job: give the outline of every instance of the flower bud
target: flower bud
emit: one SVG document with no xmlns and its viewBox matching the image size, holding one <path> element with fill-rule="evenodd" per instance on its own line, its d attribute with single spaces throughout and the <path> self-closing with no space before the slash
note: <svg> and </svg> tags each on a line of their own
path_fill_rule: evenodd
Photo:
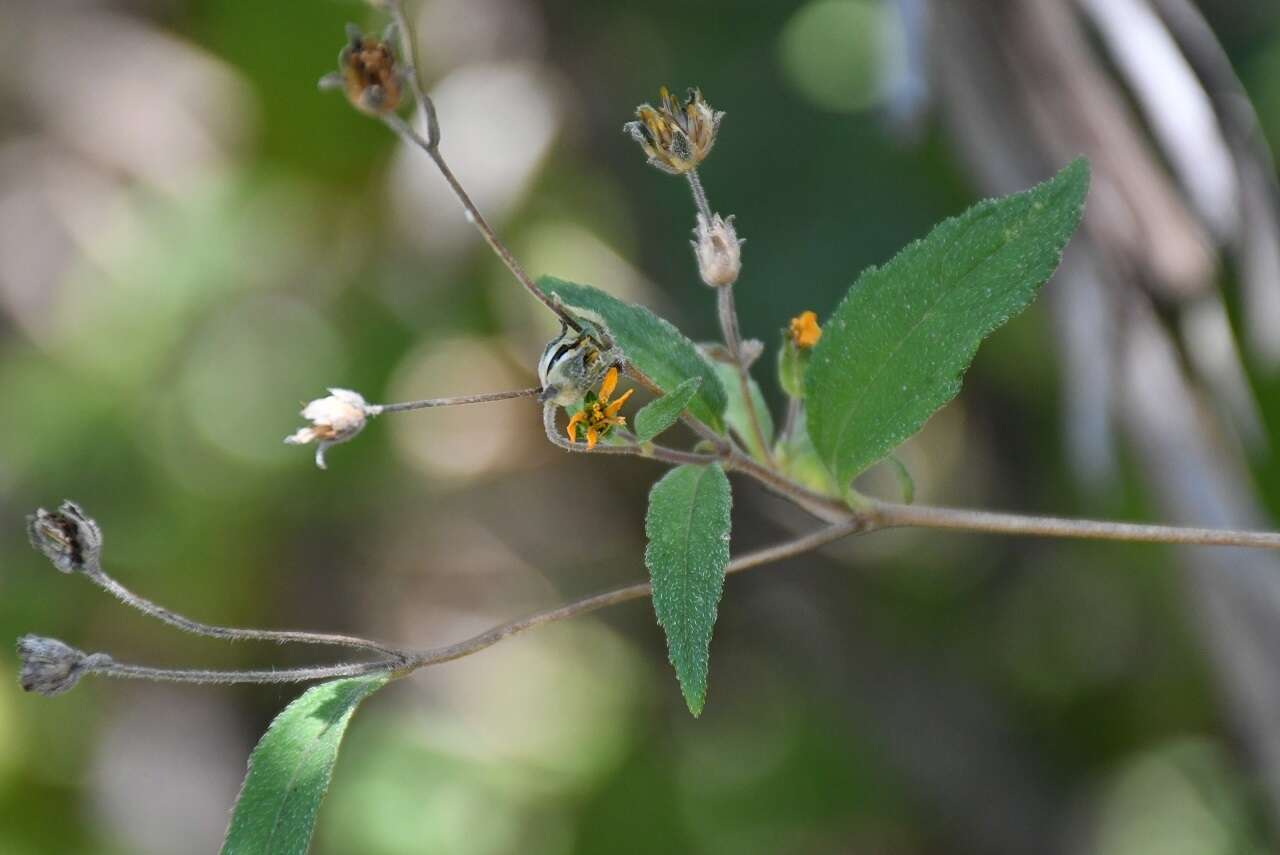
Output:
<svg viewBox="0 0 1280 855">
<path fill-rule="evenodd" d="M 365 427 L 368 417 L 381 411 L 380 407 L 369 405 L 359 393 L 347 389 L 329 388 L 330 396 L 309 402 L 301 411 L 302 417 L 310 421 L 310 426 L 301 428 L 283 441 L 288 444 L 299 445 L 317 443 L 315 459 L 317 467 L 325 469 L 324 451 L 330 446 L 345 442 L 353 438 Z"/>
<path fill-rule="evenodd" d="M 48 696 L 60 694 L 73 688 L 82 676 L 93 667 L 111 663 L 111 658 L 103 654 L 88 655 L 56 639 L 27 635 L 19 639 L 16 646 L 21 662 L 19 681 L 22 690 Z"/>
<path fill-rule="evenodd" d="M 817 315 L 812 311 L 804 311 L 790 321 L 789 325 L 783 332 L 783 341 L 778 357 L 778 369 L 780 385 L 788 396 L 798 400 L 804 398 L 804 378 L 812 349 L 821 338 L 822 331 L 817 322 Z"/>
<path fill-rule="evenodd" d="M 696 238 L 692 243 L 702 280 L 708 285 L 714 287 L 723 287 L 731 285 L 737 280 L 741 267 L 740 245 L 744 242 L 738 239 L 733 224 L 733 216 L 724 219 L 716 213 L 709 222 L 702 214 L 698 214 L 694 233 Z"/>
<path fill-rule="evenodd" d="M 32 546 L 44 554 L 59 571 L 67 573 L 98 569 L 102 546 L 102 533 L 96 522 L 85 515 L 77 505 L 70 501 L 64 501 L 56 511 L 51 512 L 41 507 L 27 519 L 28 536 Z"/>
<path fill-rule="evenodd" d="M 821 337 L 822 331 L 817 321 L 816 313 L 810 310 L 806 310 L 791 320 L 788 329 L 789 338 L 797 347 L 803 350 L 808 350 L 817 344 Z"/>
</svg>

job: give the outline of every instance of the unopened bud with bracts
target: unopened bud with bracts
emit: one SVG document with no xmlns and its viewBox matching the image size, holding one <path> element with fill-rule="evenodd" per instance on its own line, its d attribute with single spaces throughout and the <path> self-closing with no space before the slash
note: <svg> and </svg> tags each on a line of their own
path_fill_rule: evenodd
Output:
<svg viewBox="0 0 1280 855">
<path fill-rule="evenodd" d="M 64 501 L 55 512 L 40 508 L 27 519 L 28 536 L 32 545 L 49 559 L 55 568 L 65 573 L 99 570 L 102 542 L 101 530 L 95 521 L 84 514 L 80 507 L 71 501 Z"/>
<path fill-rule="evenodd" d="M 347 26 L 348 41 L 340 53 L 338 59 L 339 71 L 327 75 L 320 80 L 320 88 L 325 89 L 342 88 L 349 102 L 359 111 L 376 116 L 391 112 L 400 105 L 404 86 L 404 71 L 397 61 L 392 45 L 396 35 L 393 27 L 388 29 L 381 39 L 363 33 L 353 23 Z"/>
<path fill-rule="evenodd" d="M 703 214 L 698 214 L 694 231 L 695 239 L 692 243 L 702 280 L 708 285 L 714 287 L 723 287 L 731 285 L 737 280 L 741 269 L 741 245 L 743 241 L 737 238 L 732 216 L 726 219 L 715 213 L 709 222 Z"/>
<path fill-rule="evenodd" d="M 348 441 L 357 435 L 367 424 L 368 417 L 381 412 L 381 407 L 368 404 L 359 393 L 347 389 L 329 388 L 330 396 L 311 401 L 299 413 L 312 424 L 285 438 L 285 443 L 296 445 L 317 443 L 315 459 L 317 466 L 322 469 L 326 468 L 324 453 L 328 447 Z"/>
<path fill-rule="evenodd" d="M 60 694 L 73 688 L 82 676 L 95 668 L 111 664 L 111 658 L 105 654 L 99 653 L 88 655 L 56 639 L 27 635 L 19 638 L 16 648 L 21 661 L 19 676 L 19 682 L 23 690 L 49 696 Z"/>
</svg>

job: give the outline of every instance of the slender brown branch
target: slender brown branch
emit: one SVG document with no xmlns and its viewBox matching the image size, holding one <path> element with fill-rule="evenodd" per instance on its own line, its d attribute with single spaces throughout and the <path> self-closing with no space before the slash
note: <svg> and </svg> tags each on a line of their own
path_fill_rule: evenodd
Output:
<svg viewBox="0 0 1280 855">
<path fill-rule="evenodd" d="M 1280 533 L 1138 524 L 1053 517 L 1026 516 L 1014 514 L 899 504 L 876 501 L 864 514 L 869 518 L 872 530 L 900 527 L 914 527 L 1012 535 L 1188 545 L 1252 547 L 1280 550 Z"/>
<path fill-rule="evenodd" d="M 476 227 L 490 248 L 522 286 L 534 297 L 575 331 L 582 332 L 581 326 L 558 302 L 538 288 L 477 208 L 444 159 L 437 146 L 422 138 L 414 129 L 393 113 L 381 115 L 382 121 L 404 140 L 422 149 L 432 160 L 463 207 L 468 220 Z"/>
<path fill-rule="evenodd" d="M 416 669 L 454 660 L 479 652 L 507 638 L 539 626 L 587 614 L 612 605 L 649 596 L 652 587 L 646 582 L 617 588 L 528 616 L 493 628 L 460 642 L 424 651 L 410 660 L 405 669 Z M 864 524 L 859 521 L 849 520 L 783 543 L 752 552 L 730 561 L 725 573 L 732 574 L 799 555 L 860 531 Z"/>
<path fill-rule="evenodd" d="M 415 42 L 409 20 L 404 10 L 402 0 L 388 0 L 387 8 L 400 38 L 400 61 L 419 111 L 423 116 L 427 130 L 426 144 L 434 149 L 439 146 L 440 132 L 434 104 L 424 90 L 417 68 Z"/>
<path fill-rule="evenodd" d="M 366 411 L 370 416 L 393 412 L 400 412 L 431 408 L 483 403 L 520 398 L 535 397 L 542 392 L 540 386 L 526 389 L 503 392 L 439 398 L 379 405 L 373 404 L 367 406 Z"/>
<path fill-rule="evenodd" d="M 367 662 L 286 669 L 230 671 L 195 669 L 169 669 L 115 662 L 107 657 L 87 665 L 86 672 L 104 676 L 172 682 L 215 684 L 303 682 L 388 672 L 402 676 L 418 669 L 462 658 L 481 651 L 505 639 L 533 628 L 587 614 L 612 605 L 649 596 L 651 592 L 650 584 L 646 582 L 625 586 L 590 596 L 495 627 L 463 641 L 406 655 L 395 662 Z M 802 554 L 862 530 L 866 525 L 861 521 L 848 520 L 791 540 L 752 552 L 732 560 L 726 569 L 728 575 Z"/>
</svg>

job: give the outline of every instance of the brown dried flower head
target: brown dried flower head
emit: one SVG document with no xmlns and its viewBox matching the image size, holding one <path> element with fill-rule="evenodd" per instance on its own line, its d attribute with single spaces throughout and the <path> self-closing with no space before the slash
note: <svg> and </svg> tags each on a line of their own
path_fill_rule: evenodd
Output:
<svg viewBox="0 0 1280 855">
<path fill-rule="evenodd" d="M 388 38 L 381 39 L 363 33 L 352 25 L 348 25 L 348 43 L 340 52 L 338 62 L 342 87 L 350 103 L 359 110 L 370 115 L 378 115 L 393 111 L 400 105 L 403 91 L 403 74 Z"/>
<path fill-rule="evenodd" d="M 715 111 L 703 100 L 700 90 L 691 88 L 683 105 L 663 86 L 660 91 L 660 105 L 656 108 L 646 103 L 636 109 L 637 120 L 624 124 L 624 131 L 638 142 L 647 155 L 650 164 L 670 174 L 684 174 L 696 168 L 711 151 L 724 113 Z"/>
<path fill-rule="evenodd" d="M 32 546 L 45 555 L 58 570 L 67 573 L 98 569 L 102 545 L 102 533 L 96 522 L 84 514 L 78 505 L 70 501 L 64 501 L 55 512 L 40 508 L 27 519 L 28 536 Z"/>
</svg>

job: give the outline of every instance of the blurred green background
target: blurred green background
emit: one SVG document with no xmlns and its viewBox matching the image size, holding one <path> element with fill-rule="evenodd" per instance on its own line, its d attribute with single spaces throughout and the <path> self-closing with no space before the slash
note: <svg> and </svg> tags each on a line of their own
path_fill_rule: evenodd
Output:
<svg viewBox="0 0 1280 855">
<path fill-rule="evenodd" d="M 144 664 L 232 668 L 317 661 L 326 654 L 187 638 L 125 610 L 80 579 L 57 575 L 24 542 L 23 515 L 73 497 L 104 526 L 107 568 L 131 588 L 211 623 L 350 631 L 417 646 L 451 642 L 522 613 L 643 576 L 643 499 L 658 470 L 643 462 L 572 459 L 545 444 L 532 402 L 387 417 L 330 455 L 327 473 L 280 440 L 298 426 L 298 405 L 337 385 L 386 401 L 530 386 L 539 349 L 556 327 L 488 254 L 425 161 L 314 82 L 333 66 L 347 20 L 380 29 L 380 15 L 362 3 L 319 0 L 50 3 L 0 1 L 0 275 L 0 573 L 0 637 L 36 632 Z M 1224 715 L 1167 549 L 890 531 L 732 579 L 721 606 L 706 713 L 696 722 L 685 711 L 649 606 L 640 602 L 521 637 L 474 657 L 426 671 L 372 699 L 354 721 L 317 834 L 317 853 L 918 853 L 1059 850 L 1107 854 L 1269 852 L 1275 826 Z M 871 0 L 701 3 L 533 0 L 427 0 L 416 13 L 423 74 L 438 102 L 446 157 L 531 271 L 594 284 L 664 312 L 696 339 L 715 334 L 713 304 L 687 248 L 693 215 L 684 183 L 652 170 L 619 128 L 662 85 L 698 85 L 727 119 L 702 175 L 713 204 L 748 238 L 738 296 L 744 331 L 774 347 L 784 321 L 805 308 L 826 315 L 858 274 L 978 196 L 936 124 L 909 142 L 887 130 L 878 105 L 886 7 Z M 253 742 L 298 687 L 190 688 L 90 681 L 56 700 L 21 694 L 10 655 L 0 661 L 0 853 L 159 853 L 215 851 Z M 1063 459 L 1058 376 L 1045 307 L 1039 305 L 984 346 L 961 396 L 903 450 L 924 501 L 1063 514 L 1152 518 L 1149 499 L 1127 474 L 1101 496 L 1080 491 Z M 1275 144 L 1280 144 L 1280 18 L 1270 0 L 1207 9 Z M 737 486 L 734 551 L 771 543 L 809 525 L 804 516 L 745 483 Z M 1273 440 L 1280 437 L 1280 384 L 1259 372 L 1258 392 Z M 1280 512 L 1280 464 L 1265 457 L 1253 475 Z"/>
</svg>

